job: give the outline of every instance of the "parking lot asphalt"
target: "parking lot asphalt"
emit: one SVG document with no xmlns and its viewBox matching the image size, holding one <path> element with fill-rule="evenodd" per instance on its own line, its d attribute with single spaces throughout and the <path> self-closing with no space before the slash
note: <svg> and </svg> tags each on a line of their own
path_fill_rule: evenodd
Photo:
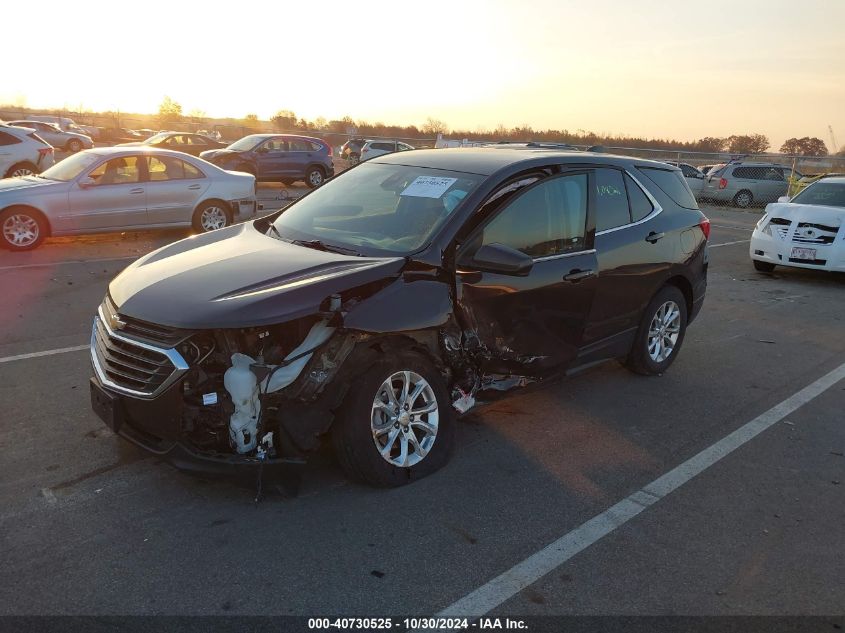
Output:
<svg viewBox="0 0 845 633">
<path fill-rule="evenodd" d="M 89 357 L 85 351 L 92 316 L 111 278 L 133 258 L 186 234 L 173 231 L 51 240 L 32 254 L 0 253 L 0 451 L 0 540 L 0 614 L 159 614 L 432 615 L 451 607 L 581 526 L 775 407 L 771 426 L 545 574 L 499 592 L 489 606 L 491 614 L 836 614 L 845 602 L 841 572 L 845 511 L 845 380 L 837 380 L 781 418 L 777 406 L 845 364 L 845 276 L 779 268 L 772 275 L 755 272 L 748 257 L 748 240 L 759 213 L 706 207 L 711 223 L 709 289 L 702 313 L 689 330 L 679 358 L 663 377 L 638 377 L 612 362 L 471 412 L 458 426 L 457 449 L 450 464 L 434 475 L 402 489 L 377 490 L 346 482 L 328 452 L 320 452 L 308 465 L 300 494 L 294 498 L 272 490 L 256 505 L 253 490 L 184 475 L 113 436 L 91 412 L 88 400 Z M 259 197 L 273 198 L 273 188 L 262 186 Z"/>
</svg>

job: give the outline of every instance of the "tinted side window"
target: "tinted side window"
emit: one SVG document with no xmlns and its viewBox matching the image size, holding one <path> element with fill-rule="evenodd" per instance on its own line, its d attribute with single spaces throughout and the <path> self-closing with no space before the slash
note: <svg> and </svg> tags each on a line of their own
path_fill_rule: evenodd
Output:
<svg viewBox="0 0 845 633">
<path fill-rule="evenodd" d="M 511 247 L 533 257 L 541 257 L 582 250 L 585 246 L 588 183 L 586 174 L 576 174 L 547 179 L 527 189 L 510 202 L 483 230 L 482 245 L 498 243 Z"/>
<path fill-rule="evenodd" d="M 770 168 L 765 170 L 765 172 L 762 177 L 767 180 L 778 181 L 784 181 L 784 176 L 780 169 Z"/>
<path fill-rule="evenodd" d="M 625 225 L 631 222 L 628 204 L 622 172 L 612 169 L 599 168 L 595 170 L 596 204 L 596 231 L 601 231 Z"/>
<path fill-rule="evenodd" d="M 393 144 L 387 143 L 374 143 L 370 146 L 374 149 L 391 152 L 393 152 L 394 148 Z"/>
<path fill-rule="evenodd" d="M 311 144 L 306 141 L 298 139 L 290 139 L 289 142 L 289 151 L 312 151 Z"/>
<path fill-rule="evenodd" d="M 203 174 L 196 168 L 192 165 L 182 160 L 172 157 L 149 157 L 148 161 L 149 179 L 153 181 L 179 180 L 183 179 L 202 178 Z"/>
<path fill-rule="evenodd" d="M 21 140 L 14 136 L 10 134 L 0 131 L 0 146 L 17 144 L 22 142 Z"/>
<path fill-rule="evenodd" d="M 311 151 L 319 151 L 323 149 L 323 147 L 321 144 L 314 142 L 308 142 Z"/>
<path fill-rule="evenodd" d="M 654 208 L 651 202 L 647 196 L 637 184 L 626 173 L 624 178 L 630 206 L 631 218 L 634 223 L 641 220 L 651 214 Z"/>
<path fill-rule="evenodd" d="M 669 171 L 656 168 L 638 167 L 639 171 L 643 174 L 671 199 L 673 202 L 682 207 L 690 209 L 698 209 L 698 206 L 690 188 L 680 171 Z"/>
</svg>

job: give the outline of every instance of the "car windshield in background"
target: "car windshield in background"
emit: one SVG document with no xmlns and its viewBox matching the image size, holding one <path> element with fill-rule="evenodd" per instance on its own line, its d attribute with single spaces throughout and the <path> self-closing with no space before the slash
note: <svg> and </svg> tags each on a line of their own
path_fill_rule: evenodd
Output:
<svg viewBox="0 0 845 633">
<path fill-rule="evenodd" d="M 818 182 L 804 189 L 790 201 L 797 204 L 807 204 L 840 207 L 845 208 L 845 184 L 841 183 L 832 183 Z"/>
<path fill-rule="evenodd" d="M 486 177 L 472 174 L 402 165 L 367 164 L 344 173 L 290 207 L 273 224 L 281 239 L 310 241 L 314 240 L 364 253 L 371 251 L 388 254 L 407 255 L 425 245 L 461 202 Z"/>
<path fill-rule="evenodd" d="M 52 167 L 41 173 L 41 177 L 52 180 L 61 181 L 69 181 L 75 178 L 87 168 L 100 160 L 101 156 L 97 154 L 81 152 L 73 155 L 57 163 Z"/>
<path fill-rule="evenodd" d="M 150 137 L 143 141 L 143 144 L 153 144 L 158 142 L 166 138 L 171 135 L 168 133 L 160 133 Z"/>
<path fill-rule="evenodd" d="M 227 149 L 238 151 L 247 151 L 253 149 L 264 137 L 257 135 L 251 135 L 242 138 L 228 146 Z"/>
</svg>

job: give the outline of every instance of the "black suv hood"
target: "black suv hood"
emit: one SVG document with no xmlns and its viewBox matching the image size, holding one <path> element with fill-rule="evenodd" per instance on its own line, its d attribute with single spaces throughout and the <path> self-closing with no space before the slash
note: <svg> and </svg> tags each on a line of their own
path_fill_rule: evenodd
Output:
<svg viewBox="0 0 845 633">
<path fill-rule="evenodd" d="M 120 314 L 156 324 L 186 329 L 235 328 L 276 324 L 312 314 L 320 309 L 321 302 L 332 295 L 365 284 L 398 276 L 405 262 L 404 258 L 377 258 L 342 255 L 299 246 L 267 236 L 256 230 L 252 223 L 245 223 L 178 241 L 146 255 L 129 266 L 110 283 L 109 292 Z"/>
<path fill-rule="evenodd" d="M 205 160 L 211 161 L 215 159 L 223 157 L 228 155 L 232 156 L 240 154 L 238 151 L 223 148 L 219 149 L 212 149 L 201 152 L 199 156 Z"/>
</svg>

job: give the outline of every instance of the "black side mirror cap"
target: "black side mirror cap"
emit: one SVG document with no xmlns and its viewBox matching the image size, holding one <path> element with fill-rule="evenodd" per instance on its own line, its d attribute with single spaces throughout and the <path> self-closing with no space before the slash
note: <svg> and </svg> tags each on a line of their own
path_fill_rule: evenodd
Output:
<svg viewBox="0 0 845 633">
<path fill-rule="evenodd" d="M 518 276 L 527 276 L 533 267 L 534 261 L 532 257 L 505 245 L 496 243 L 481 246 L 472 257 L 468 257 L 465 261 L 459 261 L 460 264 L 475 270 Z"/>
</svg>

